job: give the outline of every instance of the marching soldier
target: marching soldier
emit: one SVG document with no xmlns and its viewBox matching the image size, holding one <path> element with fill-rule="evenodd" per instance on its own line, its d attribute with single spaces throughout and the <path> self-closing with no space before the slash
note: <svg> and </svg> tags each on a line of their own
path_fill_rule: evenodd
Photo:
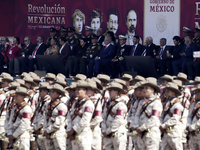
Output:
<svg viewBox="0 0 200 150">
<path fill-rule="evenodd" d="M 104 119 L 102 123 L 102 132 L 104 136 L 103 142 L 105 147 L 105 150 L 115 149 L 116 150 L 125 150 L 126 148 L 127 137 L 126 130 L 126 119 L 127 107 L 123 100 L 119 95 L 125 93 L 121 84 L 115 82 L 111 82 L 107 88 L 108 92 L 109 90 L 110 99 L 106 104 L 103 111 Z"/>
<path fill-rule="evenodd" d="M 92 34 L 91 37 L 92 44 L 90 44 L 86 51 L 86 56 L 84 56 L 81 58 L 80 69 L 80 73 L 87 75 L 87 65 L 91 62 L 89 61 L 93 59 L 100 53 L 101 47 L 101 46 L 98 42 L 98 37 L 94 34 Z"/>
<path fill-rule="evenodd" d="M 89 99 L 86 93 L 87 93 L 87 89 L 88 85 L 86 81 L 83 81 L 81 80 L 77 82 L 76 91 L 76 92 L 78 99 L 72 106 L 72 108 L 69 116 L 68 117 L 68 124 L 67 129 L 68 137 L 70 140 L 72 144 L 72 149 L 74 150 L 81 149 L 90 150 L 92 145 L 92 131 L 90 127 L 91 126 L 90 121 L 91 121 L 94 110 L 94 106 L 93 102 Z"/>
<path fill-rule="evenodd" d="M 162 124 L 160 127 L 160 129 L 163 134 L 162 142 L 162 146 L 163 150 L 169 150 L 167 149 L 177 150 L 181 150 L 183 149 L 182 140 L 182 134 L 183 130 L 181 118 L 184 107 L 181 105 L 180 99 L 177 97 L 181 95 L 181 94 L 176 84 L 172 82 L 170 82 L 162 89 L 165 89 L 166 96 L 169 101 L 167 103 L 165 107 L 164 111 L 162 115 Z"/>
<path fill-rule="evenodd" d="M 36 109 L 34 113 L 33 128 L 34 132 L 35 132 L 37 137 L 39 136 L 37 135 L 41 135 L 43 134 L 44 126 L 44 116 L 45 112 L 47 109 L 47 107 L 51 100 L 50 96 L 48 95 L 49 91 L 49 83 L 47 82 L 41 82 L 38 87 L 37 90 L 39 90 L 39 101 L 38 101 Z M 37 140 L 38 148 L 41 150 L 45 150 L 45 141 L 44 139 L 40 140 L 41 139 L 36 138 Z"/>
<path fill-rule="evenodd" d="M 147 78 L 145 83 L 142 85 L 144 88 L 144 94 L 146 98 L 146 99 L 142 105 L 141 109 L 136 111 L 137 115 L 139 112 L 139 116 L 136 121 L 137 121 L 139 126 L 136 130 L 139 135 L 137 143 L 139 150 L 150 149 L 159 149 L 160 135 L 161 135 L 159 130 L 160 122 L 160 118 L 162 111 L 162 105 L 159 96 L 157 96 L 157 93 L 160 93 L 160 89 L 157 85 L 157 80 L 154 78 L 151 77 Z"/>
<path fill-rule="evenodd" d="M 56 78 L 55 74 L 51 73 L 47 73 L 45 77 L 44 78 L 46 82 L 48 82 L 51 86 L 54 82 L 55 77 Z"/>
<path fill-rule="evenodd" d="M 189 111 L 188 119 L 187 130 L 189 135 L 188 135 L 190 139 L 189 140 L 189 146 L 191 150 L 196 150 L 200 149 L 200 128 L 199 124 L 200 116 L 200 87 L 199 85 L 191 90 L 196 92 L 196 100 L 191 103 Z"/>
<path fill-rule="evenodd" d="M 26 96 L 30 96 L 27 93 L 27 89 L 23 87 L 17 87 L 15 93 L 15 102 L 16 104 L 14 108 L 12 109 L 11 114 L 11 118 L 9 124 L 10 128 L 7 132 L 7 134 L 9 137 L 9 148 L 14 147 L 14 149 L 27 150 L 31 149 L 30 148 L 30 136 L 31 122 L 32 110 L 29 105 L 29 104 L 24 101 L 26 100 L 24 100 Z"/>
<path fill-rule="evenodd" d="M 62 102 L 60 98 L 61 95 L 64 95 L 64 90 L 62 86 L 58 84 L 55 84 L 47 89 L 51 90 L 50 93 L 51 100 L 47 107 L 46 112 L 45 110 L 44 127 L 44 136 L 46 137 L 45 142 L 45 146 L 46 150 L 54 150 L 52 149 L 61 150 L 66 150 L 66 141 L 65 122 L 65 117 L 67 112 L 67 108 L 65 104 L 63 103 Z"/>
<path fill-rule="evenodd" d="M 56 33 L 57 35 L 57 30 L 55 28 L 51 27 L 50 30 L 50 38 L 49 36 L 46 42 L 47 47 L 51 46 L 50 45 L 50 42 L 52 38 L 58 39 L 57 38 Z"/>
<path fill-rule="evenodd" d="M 133 79 L 132 75 L 128 74 L 124 74 L 120 79 L 124 80 L 126 82 L 127 90 L 125 91 L 128 96 L 129 96 L 130 99 L 131 97 L 132 96 L 134 92 L 134 89 L 131 85 L 130 87 L 131 82 Z"/>
<path fill-rule="evenodd" d="M 97 87 L 95 81 L 91 79 L 89 79 L 87 80 L 88 86 L 87 91 L 87 95 L 92 102 L 94 103 L 94 110 L 91 122 L 90 121 L 90 126 L 92 130 L 93 135 L 92 144 L 92 150 L 101 150 L 102 144 L 101 146 L 102 142 L 101 132 L 100 123 L 103 121 L 102 116 L 102 109 L 101 100 L 97 93 L 100 93 L 100 91 Z"/>
</svg>

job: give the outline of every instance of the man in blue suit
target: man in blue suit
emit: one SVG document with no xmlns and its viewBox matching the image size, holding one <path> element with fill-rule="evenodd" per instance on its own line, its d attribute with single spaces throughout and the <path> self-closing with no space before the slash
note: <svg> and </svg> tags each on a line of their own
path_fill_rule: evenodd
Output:
<svg viewBox="0 0 200 150">
<path fill-rule="evenodd" d="M 187 64 L 188 62 L 192 62 L 193 60 L 193 53 L 194 51 L 198 51 L 198 49 L 196 45 L 197 44 L 192 43 L 192 39 L 188 36 L 186 37 L 185 38 L 185 44 L 181 53 L 179 54 L 182 56 L 181 59 L 177 60 L 172 62 L 173 67 L 174 75 L 177 75 L 179 72 L 179 67 L 182 66 L 182 71 L 183 73 L 187 73 Z"/>
<path fill-rule="evenodd" d="M 88 70 L 88 74 L 90 78 L 93 74 L 93 66 L 94 68 L 95 76 L 99 74 L 101 65 L 105 64 L 104 65 L 109 61 L 111 61 L 111 60 L 115 55 L 115 46 L 111 44 L 112 39 L 108 36 L 106 36 L 104 40 L 105 46 L 102 47 L 100 52 L 98 56 L 95 57 L 95 59 L 91 60 L 89 64 Z"/>
</svg>

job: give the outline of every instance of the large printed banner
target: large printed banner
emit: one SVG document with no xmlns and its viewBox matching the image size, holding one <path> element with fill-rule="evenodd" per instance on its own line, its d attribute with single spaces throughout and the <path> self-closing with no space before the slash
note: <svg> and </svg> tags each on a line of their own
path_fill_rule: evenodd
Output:
<svg viewBox="0 0 200 150">
<path fill-rule="evenodd" d="M 144 41 L 147 36 L 152 36 L 154 40 L 154 43 L 159 44 L 159 38 L 167 38 L 167 45 L 173 45 L 172 39 L 174 35 L 179 35 L 183 38 L 182 29 L 185 26 L 192 30 L 191 37 L 193 37 L 193 31 L 195 27 L 200 27 L 199 23 L 200 21 L 200 0 L 129 0 L 55 0 L 15 0 L 15 36 L 19 36 L 22 41 L 25 35 L 29 35 L 32 39 L 32 43 L 35 43 L 35 40 L 38 35 L 44 35 L 46 40 L 49 35 L 49 28 L 53 27 L 59 31 L 61 25 L 67 27 L 71 26 L 75 28 L 76 32 L 85 35 L 85 26 L 87 25 L 92 27 L 95 31 L 99 28 L 102 28 L 105 33 L 108 30 L 113 31 L 117 36 L 121 34 L 126 35 L 128 39 L 127 44 L 132 44 L 132 37 L 135 35 L 139 35 Z"/>
<path fill-rule="evenodd" d="M 153 37 L 154 43 L 158 45 L 160 40 L 160 38 L 164 38 L 168 39 L 167 44 L 169 45 L 173 45 L 173 41 L 172 39 L 174 35 L 180 35 L 180 0 L 145 0 L 144 7 L 145 12 L 144 15 L 144 37 L 150 36 Z"/>
</svg>

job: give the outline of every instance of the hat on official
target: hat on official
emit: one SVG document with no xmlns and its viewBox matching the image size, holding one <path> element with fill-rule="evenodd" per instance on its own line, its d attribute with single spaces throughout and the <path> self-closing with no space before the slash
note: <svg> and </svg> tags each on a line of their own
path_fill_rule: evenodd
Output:
<svg viewBox="0 0 200 150">
<path fill-rule="evenodd" d="M 32 86 L 36 86 L 36 84 L 33 80 L 33 78 L 26 76 L 25 75 L 23 79 L 25 82 L 26 84 L 26 82 L 31 83 Z"/>
<path fill-rule="evenodd" d="M 92 77 L 92 79 L 96 82 L 98 89 L 102 90 L 103 88 L 101 84 L 101 81 L 96 77 Z"/>
<path fill-rule="evenodd" d="M 40 82 L 37 88 L 34 89 L 37 90 L 44 89 L 49 90 L 50 86 L 48 82 Z"/>
<path fill-rule="evenodd" d="M 86 82 L 87 80 L 88 88 L 90 88 L 98 93 L 102 93 L 99 91 L 101 90 L 97 88 L 97 86 L 96 82 L 92 79 L 87 79 Z"/>
<path fill-rule="evenodd" d="M 106 88 L 106 90 L 112 90 L 113 89 L 119 91 L 119 94 L 125 94 L 125 90 L 124 92 L 123 87 L 120 83 L 115 82 L 111 82 Z"/>
<path fill-rule="evenodd" d="M 195 32 L 200 32 L 200 29 L 199 28 L 195 28 L 194 32 L 197 33 Z"/>
<path fill-rule="evenodd" d="M 77 83 L 75 82 L 71 82 L 70 86 L 69 86 L 64 89 L 69 90 L 75 90 L 76 88 Z"/>
<path fill-rule="evenodd" d="M 24 76 L 29 75 L 27 72 L 24 72 L 20 75 L 15 75 L 18 77 L 22 79 L 23 79 Z"/>
<path fill-rule="evenodd" d="M 101 82 L 109 83 L 110 81 L 110 77 L 108 75 L 102 74 L 98 74 L 97 77 Z"/>
<path fill-rule="evenodd" d="M 85 30 L 88 31 L 93 31 L 94 29 L 89 26 L 85 26 Z"/>
<path fill-rule="evenodd" d="M 98 39 L 98 36 L 96 34 L 92 34 L 91 37 L 91 39 Z"/>
<path fill-rule="evenodd" d="M 187 27 L 183 27 L 183 32 L 188 33 L 192 32 L 190 31 L 192 30 Z"/>
<path fill-rule="evenodd" d="M 9 74 L 3 74 L 2 77 L 2 81 L 13 82 L 13 77 Z"/>
<path fill-rule="evenodd" d="M 187 78 L 187 75 L 185 73 L 179 72 L 177 76 L 176 75 L 176 79 L 183 80 L 181 81 L 189 82 Z"/>
<path fill-rule="evenodd" d="M 132 75 L 128 74 L 124 74 L 120 79 L 128 81 L 134 80 L 133 79 Z"/>
<path fill-rule="evenodd" d="M 21 85 L 17 82 L 11 82 L 8 87 L 8 90 L 14 90 Z"/>
<path fill-rule="evenodd" d="M 67 30 L 68 33 L 75 32 L 75 29 L 71 27 L 68 27 Z"/>
<path fill-rule="evenodd" d="M 67 32 L 67 29 L 63 26 L 60 27 L 60 32 Z"/>
<path fill-rule="evenodd" d="M 180 90 L 179 92 L 178 85 L 176 83 L 172 82 L 167 82 L 169 83 L 165 86 L 161 87 L 161 89 L 168 89 L 175 92 L 177 96 L 180 96 L 181 94 Z"/>
<path fill-rule="evenodd" d="M 63 86 L 59 84 L 55 83 L 57 84 L 52 85 L 54 86 L 49 86 L 48 88 L 49 90 L 53 90 L 57 91 L 60 95 L 64 96 L 65 95 Z"/>
<path fill-rule="evenodd" d="M 72 76 L 69 78 L 72 78 L 74 80 L 85 80 L 87 77 L 83 74 L 77 74 L 76 76 Z"/>
<path fill-rule="evenodd" d="M 151 87 L 155 89 L 155 93 L 160 93 L 160 89 L 158 85 L 157 84 L 157 79 L 152 77 L 148 77 L 147 79 L 146 77 L 146 81 L 143 85 L 143 86 L 147 86 L 146 85 Z"/>
<path fill-rule="evenodd" d="M 20 86 L 27 88 L 29 88 L 25 85 L 25 81 L 22 79 L 15 79 L 15 83 L 16 82 L 20 84 Z"/>
<path fill-rule="evenodd" d="M 165 74 L 165 75 L 160 77 L 158 80 L 163 82 L 164 80 L 168 82 L 172 82 L 173 78 L 172 76 Z"/>
<path fill-rule="evenodd" d="M 45 77 L 43 77 L 45 78 L 43 79 L 54 80 L 56 76 L 54 75 L 56 74 L 51 73 L 47 73 Z"/>
<path fill-rule="evenodd" d="M 120 83 L 122 85 L 124 90 L 128 89 L 127 88 L 126 83 L 127 82 L 123 80 L 118 78 L 116 78 L 112 81 L 115 82 Z"/>
<path fill-rule="evenodd" d="M 145 78 L 139 75 L 138 74 L 135 78 L 134 77 L 132 81 L 131 79 L 131 83 L 135 82 L 144 81 L 145 81 Z"/>
<path fill-rule="evenodd" d="M 27 93 L 27 89 L 24 87 L 19 86 L 19 88 L 18 86 L 13 94 L 17 94 L 25 96 L 29 96 Z"/>
<path fill-rule="evenodd" d="M 127 38 L 127 37 L 123 35 L 119 35 L 119 40 L 126 40 Z"/>
<path fill-rule="evenodd" d="M 57 32 L 57 30 L 55 28 L 51 27 L 50 28 L 50 32 Z"/>
</svg>

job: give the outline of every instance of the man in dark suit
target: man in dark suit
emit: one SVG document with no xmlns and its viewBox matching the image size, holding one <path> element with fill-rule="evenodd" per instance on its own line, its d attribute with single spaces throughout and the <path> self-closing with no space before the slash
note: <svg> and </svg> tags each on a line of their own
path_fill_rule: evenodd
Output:
<svg viewBox="0 0 200 150">
<path fill-rule="evenodd" d="M 167 53 L 167 57 L 172 58 L 168 60 L 167 63 L 167 70 L 169 71 L 166 73 L 172 76 L 173 76 L 173 71 L 172 62 L 177 60 L 181 59 L 181 55 L 180 54 L 182 51 L 184 45 L 181 43 L 181 38 L 178 36 L 174 36 L 173 39 L 174 45 L 175 45 L 172 50 L 171 52 Z"/>
<path fill-rule="evenodd" d="M 64 65 L 66 64 L 67 60 L 70 55 L 70 51 L 71 51 L 70 47 L 67 43 L 67 41 L 65 37 L 61 37 L 59 38 L 59 42 L 61 46 L 61 47 L 58 54 L 61 56 L 61 59 Z"/>
<path fill-rule="evenodd" d="M 104 40 L 105 46 L 102 47 L 100 52 L 95 58 L 95 59 L 90 60 L 89 66 L 88 67 L 88 71 L 89 77 L 92 77 L 93 72 L 93 68 L 94 66 L 94 70 L 95 76 L 99 74 L 101 65 L 103 64 L 104 66 L 107 62 L 111 61 L 111 60 L 115 55 L 115 46 L 111 44 L 112 39 L 108 36 L 106 36 Z"/>
<path fill-rule="evenodd" d="M 44 41 L 44 37 L 40 35 L 41 36 L 38 36 L 36 40 L 37 42 L 37 43 L 32 52 L 30 56 L 29 54 L 29 56 L 24 58 L 22 61 L 21 71 L 24 72 L 26 72 L 26 68 L 28 65 L 28 72 L 33 71 L 34 71 L 34 65 L 37 64 L 36 56 L 39 55 L 44 55 L 45 50 L 46 52 L 47 46 L 47 45 L 43 43 Z"/>
<path fill-rule="evenodd" d="M 28 36 L 27 35 L 24 39 L 24 44 L 18 53 L 18 56 L 19 54 L 20 58 L 15 58 L 14 60 L 15 70 L 14 70 L 16 75 L 19 75 L 21 73 L 20 69 L 22 62 L 22 61 L 24 58 L 28 58 L 28 56 L 32 54 L 33 48 L 34 50 L 35 45 L 31 43 L 31 38 Z"/>
<path fill-rule="evenodd" d="M 94 60 L 98 54 L 99 54 L 101 49 L 101 45 L 97 42 L 98 40 L 98 39 L 97 35 L 93 34 L 91 37 L 91 40 L 92 44 L 88 47 L 87 48 L 85 55 L 84 57 L 83 55 L 80 61 L 80 73 L 86 75 L 87 75 L 87 67 L 91 60 Z M 87 38 L 85 41 L 87 42 Z M 87 46 L 87 43 L 86 44 Z"/>
<path fill-rule="evenodd" d="M 198 51 L 198 49 L 196 45 L 197 44 L 192 43 L 192 39 L 188 36 L 186 37 L 185 38 L 185 44 L 181 53 L 180 52 L 181 58 L 181 59 L 175 61 L 174 60 L 172 64 L 173 66 L 174 75 L 177 75 L 179 72 L 179 67 L 182 66 L 182 72 L 187 74 L 187 64 L 188 62 L 192 62 L 193 60 L 193 53 L 194 51 Z"/>
<path fill-rule="evenodd" d="M 155 57 L 157 50 L 157 48 L 155 44 L 153 42 L 153 38 L 149 36 L 149 37 L 146 38 L 146 46 L 144 48 L 144 52 L 143 50 L 142 56 L 151 56 L 152 58 L 156 58 Z"/>
<path fill-rule="evenodd" d="M 109 76 L 110 74 L 111 78 L 116 78 L 118 74 L 119 71 L 121 74 L 125 72 L 123 71 L 126 71 L 126 64 L 124 56 L 126 56 L 130 55 L 130 46 L 125 44 L 126 42 L 127 37 L 123 35 L 119 35 L 119 44 L 120 44 L 117 49 L 117 53 L 115 57 L 110 61 L 107 62 L 106 66 L 108 74 Z"/>
<path fill-rule="evenodd" d="M 155 67 L 158 71 L 158 74 L 162 76 L 167 73 L 167 62 L 172 58 L 167 57 L 167 53 L 171 53 L 172 50 L 171 47 L 167 46 L 166 43 L 167 42 L 166 38 L 161 38 L 160 41 L 160 47 L 156 53 L 156 56 L 154 60 Z"/>
<path fill-rule="evenodd" d="M 144 50 L 142 45 L 139 43 L 140 39 L 140 37 L 136 35 L 133 37 L 133 44 L 134 44 L 131 48 L 130 52 L 130 56 L 141 56 L 143 52 L 143 50 Z"/>
<path fill-rule="evenodd" d="M 98 42 L 101 46 L 104 41 L 105 35 L 104 37 L 102 28 L 100 28 L 97 30 Z"/>
</svg>

